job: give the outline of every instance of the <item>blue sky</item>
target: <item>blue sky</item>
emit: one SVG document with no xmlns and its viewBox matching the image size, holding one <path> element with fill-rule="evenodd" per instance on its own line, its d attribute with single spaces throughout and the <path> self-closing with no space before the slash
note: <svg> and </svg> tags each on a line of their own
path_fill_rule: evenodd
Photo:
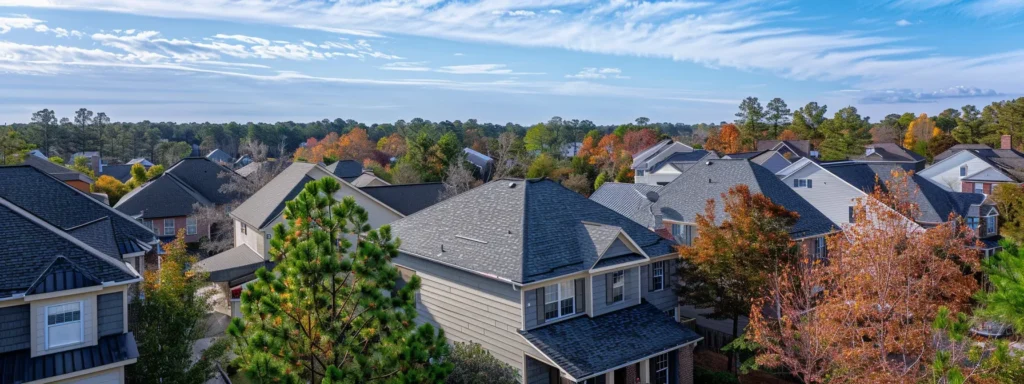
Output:
<svg viewBox="0 0 1024 384">
<path fill-rule="evenodd" d="M 1024 93 L 1024 0 L 765 1 L 407 0 L 370 1 L 230 0 L 0 0 L 0 122 L 26 122 L 34 111 L 48 107 L 67 117 L 79 106 L 105 112 L 116 121 L 305 121 L 337 117 L 377 123 L 419 117 L 435 120 L 476 118 L 482 121 L 534 123 L 556 115 L 607 124 L 625 122 L 642 115 L 656 121 L 703 122 L 731 120 L 742 97 L 784 98 L 793 110 L 811 100 L 829 105 L 830 112 L 851 104 L 875 120 L 889 113 L 936 113 L 946 108 L 1018 97 Z"/>
</svg>

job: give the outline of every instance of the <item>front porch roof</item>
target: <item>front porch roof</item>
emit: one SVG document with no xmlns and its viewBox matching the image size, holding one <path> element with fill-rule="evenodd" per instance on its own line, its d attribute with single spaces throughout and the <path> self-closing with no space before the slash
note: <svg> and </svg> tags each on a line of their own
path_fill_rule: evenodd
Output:
<svg viewBox="0 0 1024 384">
<path fill-rule="evenodd" d="M 30 349 L 24 349 L 0 354 L 0 374 L 0 384 L 11 384 L 38 381 L 88 370 L 100 369 L 109 365 L 131 363 L 140 356 L 133 334 L 129 332 L 99 338 L 96 345 L 32 357 Z"/>
<path fill-rule="evenodd" d="M 246 245 L 243 244 L 218 254 L 202 260 L 195 264 L 196 268 L 209 273 L 208 280 L 216 282 L 228 282 L 237 278 L 251 274 L 261 267 L 265 266 L 265 260 L 258 254 Z"/>
<path fill-rule="evenodd" d="M 555 363 L 574 380 L 581 380 L 702 340 L 700 336 L 648 302 L 644 302 L 635 306 L 592 318 L 584 316 L 525 331 L 519 331 L 533 346 Z"/>
</svg>

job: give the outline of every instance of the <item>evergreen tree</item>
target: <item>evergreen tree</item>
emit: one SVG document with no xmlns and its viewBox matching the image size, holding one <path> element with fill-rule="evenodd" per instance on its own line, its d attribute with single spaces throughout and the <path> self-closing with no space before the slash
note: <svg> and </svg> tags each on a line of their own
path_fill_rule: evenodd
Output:
<svg viewBox="0 0 1024 384">
<path fill-rule="evenodd" d="M 820 139 L 821 136 L 818 130 L 827 119 L 825 116 L 827 109 L 827 105 L 820 105 L 816 102 L 810 102 L 803 107 L 793 112 L 792 123 L 791 129 L 800 137 L 806 139 Z"/>
<path fill-rule="evenodd" d="M 201 383 L 213 377 L 216 370 L 216 364 L 225 354 L 228 344 L 227 339 L 215 342 L 201 354 L 199 359 L 193 361 L 193 347 L 196 341 L 206 336 L 205 317 L 210 308 L 210 295 L 200 290 L 207 285 L 206 274 L 190 270 L 190 266 L 196 262 L 196 258 L 188 253 L 184 239 L 184 229 L 180 229 L 175 240 L 163 246 L 166 252 L 162 257 L 161 269 L 157 272 L 147 272 L 142 287 L 144 299 L 135 299 L 138 317 L 132 330 L 138 343 L 139 355 L 138 362 L 127 367 L 127 381 L 134 383 L 152 383 L 179 384 Z"/>
<path fill-rule="evenodd" d="M 274 227 L 270 254 L 277 265 L 272 272 L 262 268 L 256 272 L 257 278 L 241 295 L 243 318 L 233 320 L 227 331 L 236 341 L 237 365 L 256 383 L 422 383 L 443 381 L 453 367 L 444 360 L 449 351 L 443 333 L 429 325 L 415 326 L 415 292 L 420 288 L 420 279 L 415 275 L 401 287 L 399 272 L 389 261 L 397 254 L 398 240 L 392 241 L 389 226 L 371 230 L 367 212 L 348 196 L 339 202 L 334 196 L 341 185 L 331 177 L 308 183 L 294 200 L 287 202 L 283 215 L 286 221 Z"/>
<path fill-rule="evenodd" d="M 470 342 L 471 343 L 456 343 L 448 360 L 454 365 L 454 369 L 447 378 L 446 384 L 477 384 L 481 383 L 492 384 L 517 384 L 521 382 L 518 370 L 496 358 L 479 344 Z"/>
<path fill-rule="evenodd" d="M 821 125 L 820 129 L 824 139 L 820 145 L 820 155 L 822 160 L 837 160 L 846 159 L 848 155 L 862 153 L 864 145 L 871 142 L 870 124 L 867 117 L 861 117 L 855 107 L 850 106 L 837 111 L 833 119 L 827 120 Z"/>
<path fill-rule="evenodd" d="M 770 125 L 768 135 L 771 138 L 778 138 L 781 132 L 787 128 L 790 123 L 792 113 L 783 99 L 776 97 L 769 102 L 766 106 L 766 120 Z"/>
<path fill-rule="evenodd" d="M 1005 248 L 992 256 L 982 260 L 982 267 L 988 279 L 991 289 L 980 291 L 977 297 L 984 307 L 977 312 L 983 316 L 1010 325 L 1017 330 L 1024 329 L 1024 249 L 1020 248 L 1018 244 L 1010 241 L 1004 241 L 1000 244 Z"/>
</svg>

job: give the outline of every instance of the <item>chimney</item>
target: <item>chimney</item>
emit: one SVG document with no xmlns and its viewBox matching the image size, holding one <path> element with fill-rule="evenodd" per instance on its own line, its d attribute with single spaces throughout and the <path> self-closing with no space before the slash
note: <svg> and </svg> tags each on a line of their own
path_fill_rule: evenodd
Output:
<svg viewBox="0 0 1024 384">
<path fill-rule="evenodd" d="M 1006 149 L 1012 149 L 1012 143 L 1011 136 L 1009 135 L 1003 135 L 1001 136 L 1001 140 L 1000 149 L 1008 150 Z"/>
</svg>

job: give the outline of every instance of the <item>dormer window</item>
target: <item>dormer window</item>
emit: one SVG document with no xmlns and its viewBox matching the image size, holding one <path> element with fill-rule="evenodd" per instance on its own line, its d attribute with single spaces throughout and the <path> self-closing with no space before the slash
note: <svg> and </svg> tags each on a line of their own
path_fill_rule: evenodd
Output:
<svg viewBox="0 0 1024 384">
<path fill-rule="evenodd" d="M 809 179 L 794 179 L 793 182 L 793 187 L 796 188 L 814 188 L 812 187 L 813 183 L 813 180 Z"/>
<path fill-rule="evenodd" d="M 986 222 L 986 229 L 987 235 L 993 235 L 997 234 L 997 216 L 989 216 L 985 218 Z"/>
<path fill-rule="evenodd" d="M 636 176 L 644 176 L 644 170 L 636 170 Z"/>
<path fill-rule="evenodd" d="M 966 222 L 967 226 L 976 232 L 978 231 L 980 223 L 980 219 L 977 217 L 967 217 Z"/>
<path fill-rule="evenodd" d="M 651 281 L 651 291 L 660 291 L 664 289 L 664 281 L 665 267 L 666 261 L 660 261 L 651 264 L 651 272 L 652 276 Z"/>
<path fill-rule="evenodd" d="M 612 273 L 612 277 L 611 302 L 614 303 L 620 302 L 624 300 L 624 271 L 620 270 Z"/>
<path fill-rule="evenodd" d="M 967 169 L 968 169 L 967 165 L 964 165 L 960 167 L 960 175 L 961 177 L 965 177 L 967 174 Z"/>
<path fill-rule="evenodd" d="M 691 225 L 679 224 L 672 224 L 671 229 L 672 235 L 676 242 L 682 245 L 692 245 L 692 242 L 695 236 L 695 227 Z"/>
</svg>

